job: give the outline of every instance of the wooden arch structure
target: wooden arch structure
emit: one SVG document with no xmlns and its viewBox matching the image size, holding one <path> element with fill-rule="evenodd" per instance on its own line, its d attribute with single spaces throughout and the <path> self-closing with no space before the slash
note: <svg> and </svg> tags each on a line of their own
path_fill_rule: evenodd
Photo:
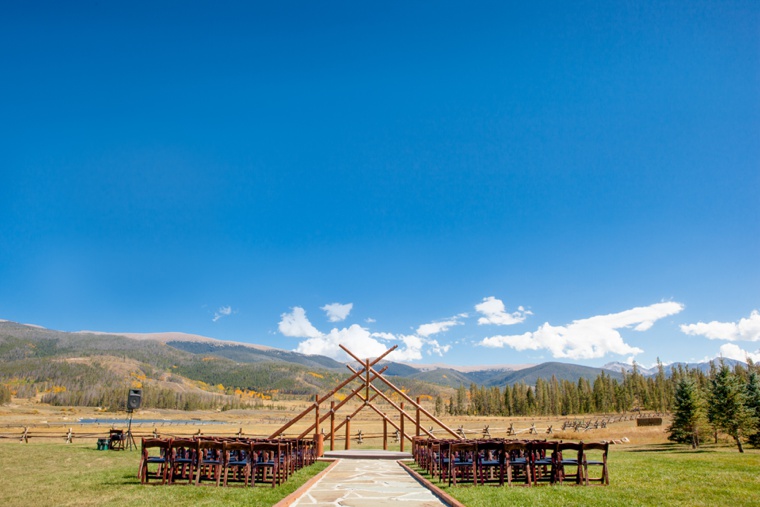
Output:
<svg viewBox="0 0 760 507">
<path fill-rule="evenodd" d="M 313 423 L 297 437 L 304 438 L 310 435 L 316 435 L 321 456 L 325 438 L 330 438 L 330 450 L 334 450 L 336 432 L 346 426 L 346 449 L 350 448 L 350 420 L 367 406 L 383 419 L 383 448 L 387 450 L 387 425 L 392 426 L 400 435 L 400 449 L 403 453 L 405 440 L 413 441 L 413 436 L 421 436 L 423 433 L 432 438 L 432 432 L 421 425 L 421 415 L 424 415 L 447 433 L 458 439 L 463 437 L 421 406 L 419 396 L 415 401 L 383 376 L 386 366 L 377 371 L 373 367 L 389 354 L 396 349 L 396 345 L 374 359 L 361 359 L 343 345 L 339 345 L 345 352 L 363 366 L 358 370 L 347 364 L 347 367 L 353 374 L 324 396 L 315 395 L 314 403 L 272 434 L 269 438 L 276 438 L 308 415 L 313 412 Z M 376 379 L 387 386 L 391 392 L 397 394 L 414 408 L 414 416 L 407 411 L 404 402 L 396 403 L 385 393 L 373 384 Z M 361 403 L 355 410 L 336 425 L 336 414 L 344 405 L 354 398 L 358 398 Z M 390 405 L 400 415 L 398 424 L 373 403 L 378 397 Z M 354 389 L 344 398 L 337 403 L 330 398 L 352 382 L 360 382 L 359 386 Z M 410 421 L 414 427 L 414 435 L 405 433 L 405 419 Z M 320 433 L 320 425 L 330 419 L 329 433 Z M 320 410 L 320 405 L 330 400 L 330 408 L 326 413 Z"/>
</svg>

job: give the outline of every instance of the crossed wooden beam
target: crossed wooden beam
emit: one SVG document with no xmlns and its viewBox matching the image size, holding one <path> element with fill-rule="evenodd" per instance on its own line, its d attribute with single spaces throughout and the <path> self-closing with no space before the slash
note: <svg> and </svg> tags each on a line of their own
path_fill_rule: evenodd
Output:
<svg viewBox="0 0 760 507">
<path fill-rule="evenodd" d="M 310 434 L 318 433 L 320 424 L 330 418 L 330 448 L 334 449 L 335 432 L 346 425 L 346 449 L 349 445 L 349 421 L 367 406 L 383 418 L 384 434 L 384 448 L 387 447 L 387 425 L 389 424 L 401 434 L 401 450 L 404 450 L 404 438 L 412 441 L 412 436 L 405 433 L 404 426 L 405 418 L 412 422 L 415 428 L 415 436 L 420 436 L 422 432 L 433 438 L 432 432 L 424 428 L 420 422 L 420 414 L 423 414 L 448 433 L 455 438 L 461 438 L 460 434 L 450 428 L 428 411 L 421 406 L 419 398 L 415 401 L 385 378 L 382 373 L 388 368 L 384 367 L 377 371 L 372 367 L 396 349 L 395 345 L 373 360 L 368 359 L 362 360 L 342 344 L 338 346 L 362 366 L 359 370 L 347 365 L 347 367 L 353 374 L 324 396 L 315 395 L 314 403 L 268 437 L 275 438 L 281 435 L 289 428 L 314 411 L 314 422 L 297 438 L 303 438 Z M 344 387 L 357 379 L 362 384 L 355 388 L 351 393 L 338 403 L 331 401 L 330 410 L 325 414 L 320 414 L 320 405 L 328 400 Z M 406 412 L 404 402 L 397 404 L 372 383 L 378 379 L 416 409 L 414 416 Z M 364 402 L 336 426 L 335 421 L 336 412 L 348 402 L 355 397 Z M 396 424 L 388 415 L 375 406 L 373 401 L 379 397 L 400 413 L 400 424 Z"/>
</svg>

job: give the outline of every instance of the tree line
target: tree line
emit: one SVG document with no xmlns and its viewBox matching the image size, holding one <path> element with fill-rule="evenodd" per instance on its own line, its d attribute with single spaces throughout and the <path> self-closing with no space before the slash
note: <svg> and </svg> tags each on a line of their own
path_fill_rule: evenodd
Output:
<svg viewBox="0 0 760 507">
<path fill-rule="evenodd" d="M 658 370 L 655 376 L 643 376 L 635 363 L 630 374 L 622 370 L 622 381 L 603 371 L 594 380 L 583 377 L 574 382 L 553 376 L 549 379 L 539 378 L 531 385 L 521 382 L 503 388 L 480 386 L 473 383 L 468 388 L 461 384 L 453 396 L 445 400 L 440 396 L 436 397 L 435 408 L 438 414 L 463 415 L 525 416 L 561 416 L 597 413 L 625 412 L 638 410 L 667 411 L 672 409 L 677 379 L 693 372 L 682 366 L 675 367 L 670 376 L 666 375 L 665 368 L 658 360 Z"/>
</svg>

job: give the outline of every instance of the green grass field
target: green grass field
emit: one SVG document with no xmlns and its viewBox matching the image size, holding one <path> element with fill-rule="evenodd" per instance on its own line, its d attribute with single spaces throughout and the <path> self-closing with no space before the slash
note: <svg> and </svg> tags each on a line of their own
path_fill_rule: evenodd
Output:
<svg viewBox="0 0 760 507">
<path fill-rule="evenodd" d="M 96 451 L 95 445 L 77 444 L 73 445 L 40 443 L 32 444 L 5 443 L 0 446 L 0 474 L 3 484 L 0 490 L 0 504 L 6 507 L 99 506 L 132 506 L 149 505 L 153 507 L 186 505 L 199 506 L 271 506 L 295 490 L 312 476 L 327 467 L 327 463 L 319 463 L 298 472 L 284 484 L 276 488 L 258 485 L 254 488 L 203 486 L 198 487 L 182 485 L 164 486 L 141 485 L 137 476 L 139 451 Z"/>
<path fill-rule="evenodd" d="M 611 485 L 607 487 L 548 486 L 511 488 L 459 486 L 444 489 L 469 507 L 504 505 L 588 505 L 609 506 L 654 505 L 679 506 L 755 506 L 760 505 L 760 451 L 753 450 L 740 454 L 730 447 L 708 448 L 696 452 L 674 445 L 653 445 L 627 449 L 614 447 L 609 456 Z M 239 487 L 218 488 L 214 486 L 142 486 L 136 476 L 139 452 L 96 451 L 94 445 L 49 443 L 20 444 L 7 442 L 0 445 L 0 472 L 4 486 L 0 490 L 0 505 L 9 507 L 86 506 L 134 506 L 138 505 L 165 506 L 190 505 L 197 506 L 271 506 L 297 488 L 310 477 L 326 467 L 326 463 L 319 463 L 298 473 L 285 484 L 275 489 L 263 486 L 250 489 Z"/>
<path fill-rule="evenodd" d="M 504 505 L 593 506 L 715 506 L 719 505 L 742 506 L 760 506 L 760 452 L 753 450 L 740 454 L 733 448 L 710 448 L 697 451 L 686 450 L 683 446 L 653 445 L 634 449 L 611 448 L 609 458 L 610 486 L 577 486 L 571 485 L 555 486 L 543 485 L 529 488 L 520 486 L 506 487 L 459 485 L 455 487 L 439 486 L 445 491 L 469 507 Z"/>
</svg>

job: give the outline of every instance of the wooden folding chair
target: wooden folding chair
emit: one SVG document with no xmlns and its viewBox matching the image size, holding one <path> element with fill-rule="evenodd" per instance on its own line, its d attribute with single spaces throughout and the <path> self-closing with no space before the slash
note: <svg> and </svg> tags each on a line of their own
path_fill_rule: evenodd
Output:
<svg viewBox="0 0 760 507">
<path fill-rule="evenodd" d="M 450 462 L 451 458 L 450 453 L 450 449 L 453 442 L 449 440 L 441 440 L 438 446 L 437 466 L 439 483 L 448 480 L 450 472 Z"/>
<path fill-rule="evenodd" d="M 583 447 L 581 443 L 564 442 L 560 442 L 558 446 L 557 472 L 556 477 L 558 483 L 563 484 L 566 479 L 574 479 L 574 484 L 581 484 L 583 476 L 582 458 L 583 454 Z"/>
<path fill-rule="evenodd" d="M 109 429 L 109 450 L 124 450 L 125 437 L 124 430 L 116 429 Z"/>
<path fill-rule="evenodd" d="M 431 479 L 439 475 L 439 459 L 441 444 L 440 440 L 435 439 L 431 439 L 427 445 L 426 451 L 427 455 L 426 459 L 427 471 Z"/>
<path fill-rule="evenodd" d="M 170 457 L 168 482 L 172 484 L 177 482 L 186 480 L 189 485 L 194 481 L 194 473 L 198 464 L 199 449 L 198 448 L 199 440 L 191 439 L 172 439 L 170 446 Z"/>
<path fill-rule="evenodd" d="M 582 443 L 582 455 L 583 473 L 585 484 L 588 486 L 590 482 L 597 482 L 601 485 L 609 485 L 609 476 L 607 462 L 607 458 L 609 447 L 609 443 Z M 600 466 L 602 470 L 600 477 L 594 478 L 589 477 L 588 466 Z M 601 452 L 601 456 L 597 458 L 596 456 Z"/>
<path fill-rule="evenodd" d="M 220 486 L 222 468 L 224 459 L 224 443 L 218 440 L 202 439 L 198 443 L 198 459 L 195 484 L 200 485 L 203 480 L 214 480 L 216 486 Z"/>
<path fill-rule="evenodd" d="M 257 478 L 262 482 L 271 482 L 272 488 L 280 484 L 284 481 L 283 472 L 281 465 L 281 456 L 283 452 L 283 447 L 281 443 L 272 441 L 266 442 L 253 442 L 253 451 L 254 455 L 252 463 L 252 486 Z M 271 474 L 271 479 L 266 478 Z"/>
<path fill-rule="evenodd" d="M 238 482 L 243 482 L 246 488 L 248 485 L 251 473 L 252 445 L 250 442 L 239 441 L 223 442 L 223 453 L 224 457 L 223 468 L 223 485 L 227 486 L 230 472 L 232 471 L 232 480 Z"/>
<path fill-rule="evenodd" d="M 488 483 L 498 483 L 499 486 L 503 486 L 505 475 L 505 459 L 503 447 L 503 442 L 495 440 L 484 440 L 477 442 L 477 452 L 479 477 L 481 485 Z"/>
<path fill-rule="evenodd" d="M 531 481 L 534 486 L 541 482 L 547 482 L 553 485 L 556 481 L 557 466 L 556 462 L 558 458 L 557 452 L 559 443 L 552 441 L 535 441 L 530 443 L 529 448 L 530 450 L 529 455 L 530 461 Z"/>
<path fill-rule="evenodd" d="M 461 482 L 470 481 L 475 483 L 477 476 L 477 444 L 472 441 L 470 442 L 458 442 L 450 444 L 448 462 L 449 470 L 448 475 L 449 485 L 456 485 L 458 476 Z"/>
<path fill-rule="evenodd" d="M 530 460 L 528 456 L 529 452 L 529 447 L 527 443 L 523 441 L 508 441 L 503 443 L 503 448 L 505 463 L 505 468 L 508 486 L 512 486 L 512 481 L 521 477 L 527 487 L 531 485 Z"/>
<path fill-rule="evenodd" d="M 151 478 L 161 478 L 162 484 L 166 484 L 170 458 L 170 451 L 171 439 L 152 439 L 141 438 L 141 458 L 139 468 L 139 476 L 142 484 L 147 484 Z M 149 470 L 151 465 L 157 465 L 154 471 Z"/>
</svg>

